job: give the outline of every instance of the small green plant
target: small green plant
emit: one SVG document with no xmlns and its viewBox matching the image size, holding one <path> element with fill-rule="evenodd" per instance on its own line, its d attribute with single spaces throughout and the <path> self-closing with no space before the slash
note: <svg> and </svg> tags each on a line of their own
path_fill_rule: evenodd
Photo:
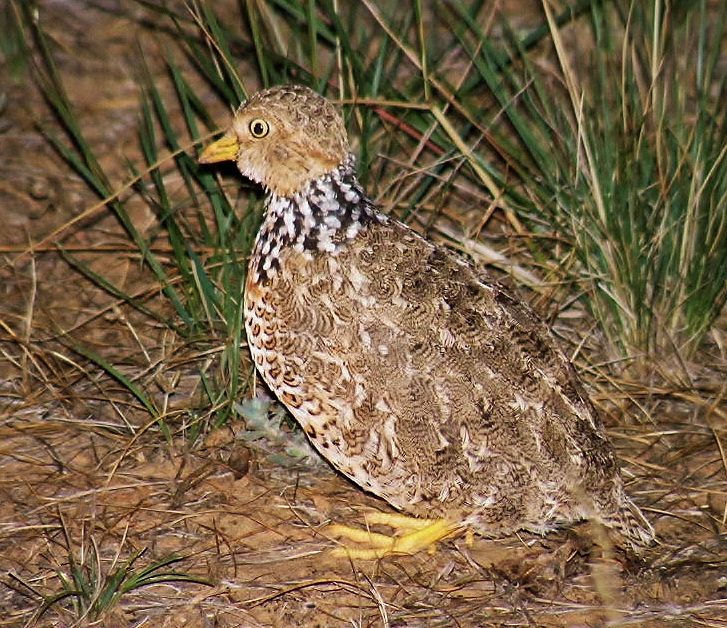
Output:
<svg viewBox="0 0 727 628">
<path fill-rule="evenodd" d="M 30 624 L 36 621 L 49 610 L 67 600 L 72 601 L 72 610 L 77 620 L 86 619 L 93 621 L 101 618 L 113 608 L 125 594 L 142 587 L 158 583 L 187 582 L 212 586 L 209 582 L 201 578 L 170 569 L 169 567 L 182 561 L 185 557 L 175 556 L 167 557 L 142 567 L 138 563 L 147 552 L 147 548 L 133 551 L 130 556 L 119 564 L 119 555 L 116 556 L 110 568 L 105 569 L 97 544 L 92 536 L 88 544 L 81 547 L 77 554 L 74 549 L 66 523 L 61 516 L 62 527 L 68 558 L 67 570 L 57 569 L 56 575 L 62 585 L 62 591 L 44 597 L 42 604 Z"/>
</svg>

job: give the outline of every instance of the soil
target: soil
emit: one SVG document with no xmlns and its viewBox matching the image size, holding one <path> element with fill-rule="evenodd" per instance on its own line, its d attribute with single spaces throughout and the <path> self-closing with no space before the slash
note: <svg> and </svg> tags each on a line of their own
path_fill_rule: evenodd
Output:
<svg viewBox="0 0 727 628">
<path fill-rule="evenodd" d="M 387 510 L 386 504 L 360 491 L 313 454 L 287 455 L 285 448 L 301 436 L 284 425 L 274 439 L 253 439 L 243 423 L 230 423 L 193 442 L 185 418 L 198 380 L 193 351 L 80 276 L 61 254 L 69 251 L 134 295 L 157 290 L 143 273 L 118 223 L 47 140 L 59 128 L 29 66 L 8 54 L 0 67 L 0 209 L 5 228 L 1 230 L 0 386 L 0 626 L 297 626 L 301 628 L 348 626 L 727 626 L 727 459 L 724 452 L 727 417 L 723 400 L 726 362 L 715 341 L 714 351 L 687 369 L 696 375 L 688 388 L 640 381 L 604 387 L 595 393 L 622 461 L 629 491 L 656 527 L 659 543 L 635 558 L 609 546 L 595 527 L 585 524 L 545 536 L 521 535 L 504 539 L 458 538 L 442 543 L 435 552 L 365 562 L 334 557 L 326 527 L 330 522 L 361 523 L 366 509 Z M 128 162 L 141 163 L 136 128 L 139 112 L 140 49 L 147 59 L 161 58 L 173 40 L 146 26 L 151 15 L 136 3 L 47 0 L 38 6 L 39 17 L 52 37 L 56 61 L 87 138 L 119 189 L 129 180 Z M 74 348 L 78 342 L 110 354 L 122 374 L 156 383 L 158 399 L 177 411 L 176 429 L 166 436 L 121 384 L 98 371 Z M 113 573 L 135 578 L 172 556 L 176 560 L 153 573 L 168 575 L 121 593 L 115 603 L 87 616 L 74 603 L 74 574 L 101 591 Z M 142 231 L 154 222 L 142 205 L 132 219 Z M 162 63 L 149 71 L 173 100 Z M 239 20 L 237 5 L 222 1 L 215 9 Z M 229 113 L 203 92 L 222 124 Z M 200 581 L 174 581 L 169 572 Z"/>
</svg>

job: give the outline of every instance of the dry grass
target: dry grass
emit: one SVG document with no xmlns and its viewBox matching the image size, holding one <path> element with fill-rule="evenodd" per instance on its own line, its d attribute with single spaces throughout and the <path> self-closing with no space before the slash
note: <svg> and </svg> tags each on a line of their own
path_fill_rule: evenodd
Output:
<svg viewBox="0 0 727 628">
<path fill-rule="evenodd" d="M 598 351 L 573 351 L 601 406 L 622 460 L 629 489 L 654 524 L 661 543 L 636 561 L 593 543 L 600 533 L 585 525 L 541 538 L 527 535 L 494 541 L 479 539 L 469 548 L 462 538 L 446 544 L 436 554 L 354 563 L 328 555 L 327 522 L 353 522 L 361 509 L 386 507 L 337 475 L 319 459 L 285 449 L 297 438 L 283 427 L 280 438 L 257 438 L 246 424 L 232 422 L 190 440 L 195 426 L 208 425 L 214 412 L 202 404 L 198 373 L 220 358 L 222 347 L 204 352 L 84 281 L 69 269 L 47 236 L 63 229 L 96 201 L 44 141 L 34 123 L 53 124 L 44 103 L 29 78 L 9 79 L 0 67 L 6 99 L 0 137 L 0 204 L 7 227 L 0 236 L 4 295 L 0 314 L 0 626 L 352 626 L 727 626 L 727 484 L 724 321 L 698 360 L 683 364 L 683 386 L 653 374 L 640 381 L 614 379 L 607 366 L 585 362 Z M 132 32 L 126 17 L 77 5 L 48 4 L 41 13 L 59 47 L 79 112 L 92 130 L 92 142 L 122 186 L 125 159 L 140 159 L 134 133 L 138 101 L 131 62 Z M 158 290 L 113 220 L 98 209 L 68 230 L 63 245 L 134 295 L 153 300 Z M 142 580 L 104 608 L 79 605 L 80 593 L 44 605 L 85 578 L 87 600 L 95 600 L 124 565 L 128 566 L 117 588 L 171 557 L 182 559 L 160 570 L 168 575 L 156 584 Z M 127 378 L 148 393 L 163 416 L 166 436 L 126 386 L 101 373 L 68 342 L 70 336 L 111 357 Z M 580 318 L 560 319 L 557 326 L 589 344 Z M 210 583 L 178 582 L 167 573 L 171 571 Z M 443 217 L 441 226 L 462 225 L 462 217 Z M 152 223 L 141 206 L 135 224 Z M 148 53 L 163 47 L 142 38 Z M 29 242 L 48 242 L 26 253 Z"/>
</svg>

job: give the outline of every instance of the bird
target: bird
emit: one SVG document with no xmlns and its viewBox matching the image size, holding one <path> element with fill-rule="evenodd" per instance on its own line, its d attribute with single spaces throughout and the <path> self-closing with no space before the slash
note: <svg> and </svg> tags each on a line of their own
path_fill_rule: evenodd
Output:
<svg viewBox="0 0 727 628">
<path fill-rule="evenodd" d="M 335 524 L 335 536 L 345 538 L 344 554 L 373 559 L 393 554 L 412 554 L 459 534 L 504 537 L 523 530 L 542 534 L 586 519 L 600 522 L 621 547 L 638 552 L 656 539 L 651 524 L 625 492 L 616 453 L 579 376 L 550 331 L 529 306 L 460 254 L 434 243 L 381 211 L 360 184 L 343 119 L 331 102 L 306 86 L 284 85 L 258 91 L 241 104 L 225 134 L 205 148 L 197 159 L 202 164 L 234 160 L 241 175 L 265 189 L 264 215 L 251 252 L 244 287 L 244 313 L 248 347 L 259 375 L 299 424 L 321 456 L 361 488 L 387 501 L 397 512 L 374 512 L 364 529 Z M 394 527 L 392 535 L 370 531 L 373 523 Z"/>
</svg>

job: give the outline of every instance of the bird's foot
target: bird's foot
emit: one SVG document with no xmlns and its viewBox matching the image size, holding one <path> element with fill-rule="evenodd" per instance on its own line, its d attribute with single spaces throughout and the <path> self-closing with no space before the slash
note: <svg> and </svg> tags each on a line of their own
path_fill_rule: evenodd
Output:
<svg viewBox="0 0 727 628">
<path fill-rule="evenodd" d="M 327 530 L 332 536 L 359 544 L 359 547 L 339 546 L 333 550 L 333 555 L 363 560 L 375 560 L 389 555 L 414 554 L 425 549 L 433 553 L 436 542 L 450 537 L 464 530 L 462 523 L 441 519 L 423 519 L 395 513 L 386 513 L 374 511 L 365 514 L 367 529 L 359 529 L 337 524 L 329 526 Z M 371 531 L 370 525 L 384 525 L 394 528 L 395 532 L 392 536 Z"/>
</svg>

